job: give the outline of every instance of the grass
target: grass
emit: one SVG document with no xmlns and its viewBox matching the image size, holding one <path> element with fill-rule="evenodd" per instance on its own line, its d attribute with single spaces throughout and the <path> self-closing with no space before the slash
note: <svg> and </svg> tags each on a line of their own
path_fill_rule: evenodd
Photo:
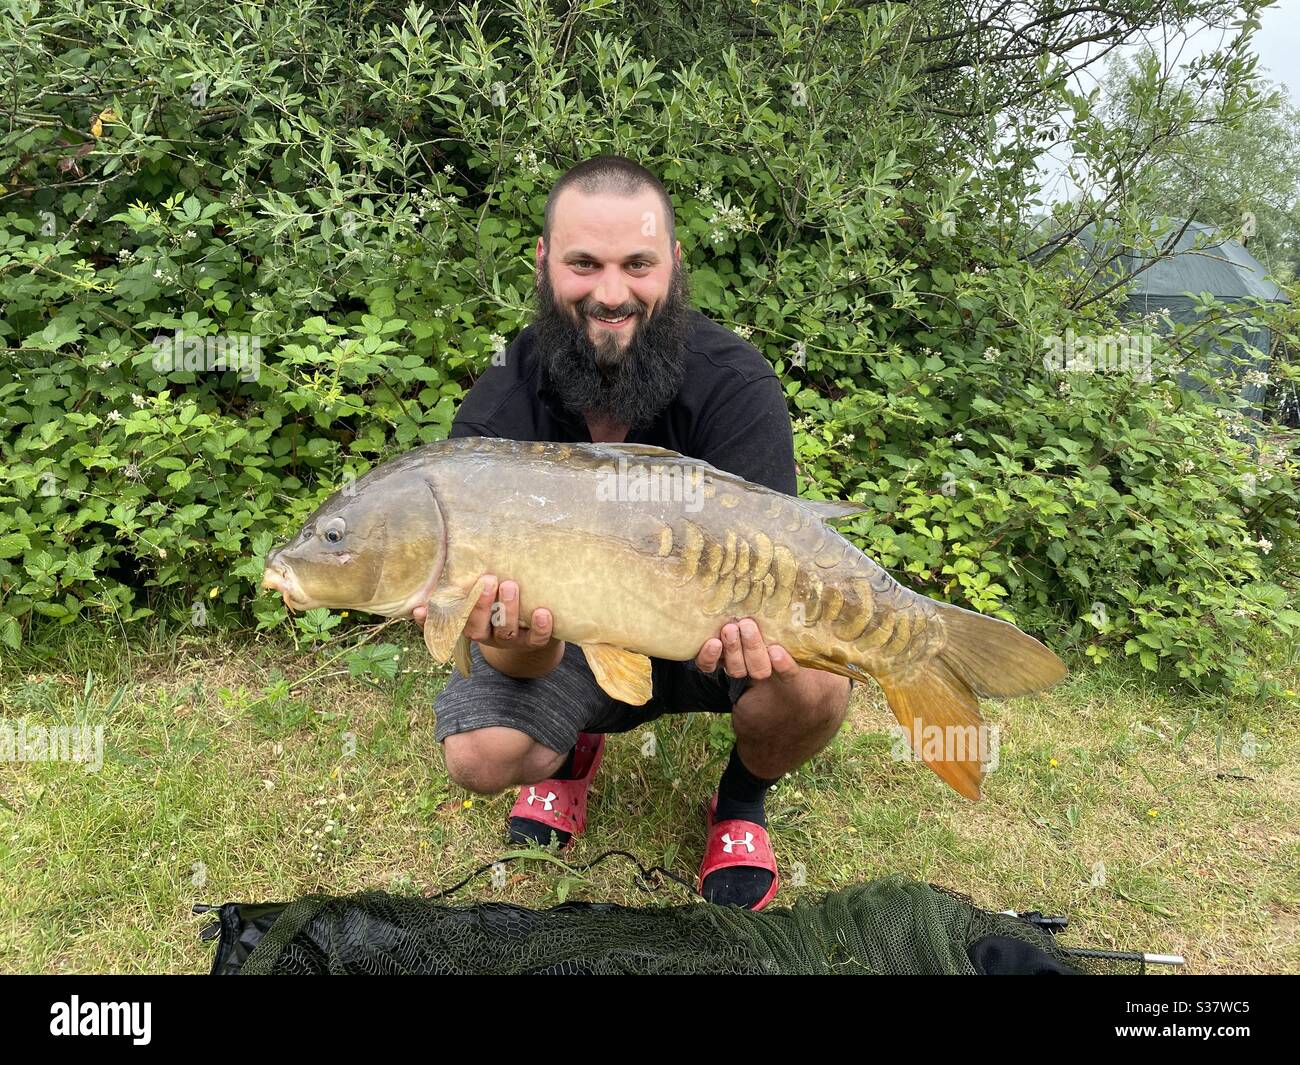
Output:
<svg viewBox="0 0 1300 1065">
<path fill-rule="evenodd" d="M 407 669 L 394 681 L 356 680 L 281 642 L 221 637 L 127 645 L 86 623 L 58 629 L 36 653 L 12 655 L 0 672 L 0 720 L 104 726 L 104 762 L 98 773 L 71 762 L 0 762 L 0 972 L 206 972 L 214 949 L 196 935 L 208 920 L 189 913 L 194 902 L 285 900 L 314 890 L 338 894 L 368 888 L 424 893 L 440 890 L 505 851 L 503 825 L 514 794 L 474 797 L 448 781 L 433 731 L 432 699 L 444 679 L 411 635 Z M 837 741 L 785 781 L 768 801 L 769 821 L 784 883 L 778 903 L 891 873 L 943 884 L 992 909 L 1033 909 L 1070 915 L 1065 944 L 1182 953 L 1193 972 L 1300 972 L 1300 715 L 1291 708 L 1215 707 L 1126 667 L 1082 664 L 1063 685 L 1041 696 L 985 704 L 985 715 L 1001 727 L 1000 762 L 977 805 L 959 798 L 923 766 L 891 759 L 890 714 L 877 694 L 861 692 Z M 614 847 L 693 880 L 704 842 L 700 805 L 716 785 L 731 739 L 726 718 L 694 714 L 656 721 L 653 756 L 641 732 L 613 736 L 593 793 L 588 832 L 565 862 L 574 867 Z M 583 874 L 549 861 L 513 862 L 503 889 L 481 876 L 457 894 L 454 901 L 505 900 L 546 907 L 568 897 L 656 906 L 687 901 L 686 892 L 670 883 L 652 896 L 635 886 L 632 866 L 612 859 Z"/>
</svg>

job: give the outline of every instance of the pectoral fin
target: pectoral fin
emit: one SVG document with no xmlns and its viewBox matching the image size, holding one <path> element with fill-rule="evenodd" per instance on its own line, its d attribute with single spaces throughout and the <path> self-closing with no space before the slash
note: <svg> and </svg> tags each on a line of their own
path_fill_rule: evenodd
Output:
<svg viewBox="0 0 1300 1065">
<path fill-rule="evenodd" d="M 463 677 L 468 677 L 471 671 L 470 640 L 462 634 L 456 642 L 453 657 L 456 668 Z"/>
<path fill-rule="evenodd" d="M 467 596 L 452 589 L 438 591 L 427 605 L 428 614 L 424 626 L 424 639 L 429 652 L 438 663 L 445 663 L 452 659 L 463 676 L 469 676 L 469 642 L 462 633 L 469 615 L 486 585 L 481 577 Z"/>
<path fill-rule="evenodd" d="M 649 657 L 606 644 L 583 644 L 582 649 L 592 673 L 602 689 L 615 700 L 636 706 L 644 705 L 650 698 L 652 693 L 652 680 L 651 663 Z"/>
</svg>

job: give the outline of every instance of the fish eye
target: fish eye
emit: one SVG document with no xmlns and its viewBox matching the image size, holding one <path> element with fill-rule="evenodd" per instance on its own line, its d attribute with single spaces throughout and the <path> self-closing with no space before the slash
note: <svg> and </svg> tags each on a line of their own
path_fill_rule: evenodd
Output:
<svg viewBox="0 0 1300 1065">
<path fill-rule="evenodd" d="M 345 523 L 341 517 L 336 517 L 327 522 L 322 528 L 321 533 L 322 537 L 329 543 L 337 543 L 341 541 L 346 530 Z"/>
</svg>

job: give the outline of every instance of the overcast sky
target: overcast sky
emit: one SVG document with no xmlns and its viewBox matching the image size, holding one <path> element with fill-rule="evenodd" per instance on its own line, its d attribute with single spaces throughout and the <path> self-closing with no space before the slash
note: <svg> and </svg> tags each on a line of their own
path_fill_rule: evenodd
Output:
<svg viewBox="0 0 1300 1065">
<path fill-rule="evenodd" d="M 1268 68 L 1268 76 L 1287 85 L 1293 103 L 1300 104 L 1300 0 L 1281 0 L 1278 4 L 1264 12 L 1261 19 L 1263 28 L 1255 37 L 1256 50 L 1261 60 L 1261 66 Z"/>
<path fill-rule="evenodd" d="M 1262 76 L 1284 86 L 1293 104 L 1300 105 L 1300 0 L 1280 0 L 1261 14 L 1261 28 L 1253 37 L 1253 47 L 1260 60 L 1259 69 Z M 1230 39 L 1232 30 L 1205 29 L 1194 35 L 1169 41 L 1165 48 L 1165 64 L 1170 68 L 1185 64 L 1199 55 L 1223 46 Z M 1068 145 L 1061 145 L 1039 158 L 1039 167 L 1046 180 L 1044 192 L 1048 200 L 1059 201 L 1072 196 L 1077 190 L 1064 174 L 1070 152 Z M 1113 50 L 1104 60 L 1076 75 L 1077 90 L 1086 92 L 1095 87 L 1104 75 L 1110 58 L 1122 54 L 1129 58 L 1145 47 L 1143 42 Z M 1159 35 L 1149 34 L 1146 41 L 1160 49 Z M 1078 62 L 1087 55 L 1086 46 L 1073 53 Z"/>
</svg>

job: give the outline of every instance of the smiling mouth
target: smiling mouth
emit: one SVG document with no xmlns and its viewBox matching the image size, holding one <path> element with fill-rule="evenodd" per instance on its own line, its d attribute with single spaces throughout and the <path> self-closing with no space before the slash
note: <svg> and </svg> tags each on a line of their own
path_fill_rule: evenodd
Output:
<svg viewBox="0 0 1300 1065">
<path fill-rule="evenodd" d="M 588 314 L 588 317 L 606 327 L 619 327 L 634 318 L 636 314 L 630 313 L 617 317 L 611 317 L 594 314 Z"/>
</svg>

